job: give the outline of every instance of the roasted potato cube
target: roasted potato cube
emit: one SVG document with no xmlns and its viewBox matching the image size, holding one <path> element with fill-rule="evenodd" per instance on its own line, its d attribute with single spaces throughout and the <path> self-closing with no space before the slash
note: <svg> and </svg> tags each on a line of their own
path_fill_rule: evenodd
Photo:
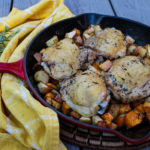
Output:
<svg viewBox="0 0 150 150">
<path fill-rule="evenodd" d="M 110 60 L 106 60 L 104 63 L 100 64 L 99 68 L 100 66 L 100 70 L 101 69 L 104 71 L 108 71 L 112 65 L 111 61 Z"/>
<path fill-rule="evenodd" d="M 46 83 L 47 86 L 53 89 L 58 90 L 59 90 L 57 86 L 51 83 Z"/>
<path fill-rule="evenodd" d="M 113 117 L 114 119 L 119 115 L 120 109 L 120 104 L 111 104 L 108 111 Z"/>
<path fill-rule="evenodd" d="M 125 114 L 121 114 L 115 121 L 115 122 L 118 126 L 119 127 L 123 127 L 125 124 Z"/>
<path fill-rule="evenodd" d="M 150 58 L 146 58 L 144 59 L 147 64 L 150 65 Z"/>
<path fill-rule="evenodd" d="M 65 103 L 67 102 L 63 102 L 62 106 L 62 110 L 64 114 L 68 114 L 71 110 L 71 108 Z"/>
<path fill-rule="evenodd" d="M 91 118 L 87 117 L 80 116 L 82 117 L 78 120 L 85 123 L 91 124 Z"/>
<path fill-rule="evenodd" d="M 144 104 L 139 104 L 141 105 L 138 105 L 135 109 L 139 111 L 140 113 L 144 114 L 145 112 L 143 105 Z"/>
<path fill-rule="evenodd" d="M 45 71 L 41 70 L 39 71 L 37 71 L 34 75 L 34 77 L 35 81 L 40 82 L 47 83 L 49 81 L 50 77 L 49 76 Z"/>
<path fill-rule="evenodd" d="M 92 117 L 92 124 L 97 125 L 98 123 L 98 121 L 103 121 L 103 120 L 99 115 L 95 115 L 93 116 Z"/>
<path fill-rule="evenodd" d="M 150 58 L 150 44 L 147 44 L 146 47 L 147 53 L 147 57 Z"/>
<path fill-rule="evenodd" d="M 104 121 L 98 121 L 97 126 L 100 127 L 106 128 L 106 122 Z"/>
<path fill-rule="evenodd" d="M 94 28 L 95 34 L 98 32 L 102 31 L 102 27 L 101 29 L 100 25 L 95 25 Z"/>
<path fill-rule="evenodd" d="M 131 44 L 128 48 L 128 54 L 131 54 L 135 51 L 136 47 L 136 46 L 132 44 L 132 46 Z"/>
<path fill-rule="evenodd" d="M 146 117 L 149 122 L 150 122 L 150 101 L 145 101 L 143 106 L 146 113 Z"/>
<path fill-rule="evenodd" d="M 136 110 L 133 110 L 127 113 L 125 117 L 125 122 L 127 129 L 129 129 L 136 126 L 137 125 L 139 125 L 143 120 L 143 116 L 139 111 L 135 109 Z"/>
<path fill-rule="evenodd" d="M 53 99 L 52 100 L 52 106 L 57 110 L 59 110 L 60 109 L 62 104 L 58 102 Z"/>
<path fill-rule="evenodd" d="M 83 39 L 85 40 L 89 38 L 95 34 L 95 30 L 93 25 L 90 25 L 87 30 L 86 29 L 83 33 Z"/>
<path fill-rule="evenodd" d="M 71 113 L 70 111 L 70 116 L 72 116 L 74 118 L 79 120 L 81 116 L 80 114 L 74 111 L 72 111 Z"/>
<path fill-rule="evenodd" d="M 113 129 L 114 129 L 114 130 L 118 128 L 118 125 L 112 122 L 110 122 L 112 123 L 108 125 L 108 128 Z"/>
<path fill-rule="evenodd" d="M 127 43 L 128 44 L 132 44 L 136 41 L 130 36 L 128 34 L 125 38 L 125 39 Z"/>
<path fill-rule="evenodd" d="M 56 35 L 54 36 L 46 42 L 46 45 L 49 47 L 58 42 L 58 37 Z"/>
<path fill-rule="evenodd" d="M 106 122 L 107 125 L 111 124 L 112 120 L 114 119 L 112 115 L 108 112 L 109 113 L 106 113 L 102 115 L 102 119 Z"/>
<path fill-rule="evenodd" d="M 79 36 L 80 36 L 81 33 L 79 29 L 75 28 L 74 27 L 73 31 L 76 31 L 76 35 Z"/>
<path fill-rule="evenodd" d="M 146 56 L 147 50 L 145 48 L 141 47 L 139 50 L 139 56 L 143 58 Z"/>
<path fill-rule="evenodd" d="M 120 114 L 124 114 L 130 111 L 131 109 L 130 104 L 120 104 Z"/>
<path fill-rule="evenodd" d="M 51 90 L 48 86 L 41 82 L 40 81 L 37 85 L 38 88 L 41 94 L 44 94 L 50 91 Z"/>
<path fill-rule="evenodd" d="M 45 99 L 48 97 L 52 98 L 53 99 L 55 97 L 53 93 L 52 92 L 48 92 L 47 94 L 46 92 Z"/>
</svg>

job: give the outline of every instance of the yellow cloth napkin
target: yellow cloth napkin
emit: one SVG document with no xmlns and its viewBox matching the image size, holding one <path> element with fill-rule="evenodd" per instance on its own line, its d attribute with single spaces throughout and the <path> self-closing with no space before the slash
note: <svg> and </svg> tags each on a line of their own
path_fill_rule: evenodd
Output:
<svg viewBox="0 0 150 150">
<path fill-rule="evenodd" d="M 65 146 L 61 142 L 59 138 L 59 124 L 57 116 L 55 112 L 50 109 L 45 107 L 38 102 L 32 95 L 27 87 L 25 82 L 19 78 L 13 75 L 5 73 L 1 75 L 0 110 L 0 150 L 30 150 L 34 149 L 39 150 L 66 150 Z M 9 31 L 5 33 L 5 37 L 9 37 L 9 41 L 5 41 L 3 47 L 0 45 L 4 50 L 0 58 L 0 62 L 13 62 L 18 60 L 23 57 L 25 52 L 28 45 L 35 35 L 44 28 L 53 23 L 62 19 L 67 18 L 73 16 L 73 15 L 69 10 L 63 3 L 63 0 L 42 0 L 37 4 L 31 7 L 24 10 L 19 10 L 14 8 L 7 17 L 0 18 L 0 34 L 2 34 L 6 26 Z"/>
</svg>

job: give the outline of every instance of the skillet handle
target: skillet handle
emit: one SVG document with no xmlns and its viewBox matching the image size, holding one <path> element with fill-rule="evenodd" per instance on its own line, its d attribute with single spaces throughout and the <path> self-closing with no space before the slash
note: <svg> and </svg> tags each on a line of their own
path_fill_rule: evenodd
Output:
<svg viewBox="0 0 150 150">
<path fill-rule="evenodd" d="M 6 72 L 11 73 L 19 77 L 24 80 L 26 80 L 24 70 L 24 58 L 20 59 L 19 61 L 11 63 L 0 63 L 0 71 L 1 73 Z"/>
</svg>

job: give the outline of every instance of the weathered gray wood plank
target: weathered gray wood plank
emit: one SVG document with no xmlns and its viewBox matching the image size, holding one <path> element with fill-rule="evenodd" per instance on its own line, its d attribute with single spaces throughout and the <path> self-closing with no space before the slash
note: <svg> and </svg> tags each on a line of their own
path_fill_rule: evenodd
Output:
<svg viewBox="0 0 150 150">
<path fill-rule="evenodd" d="M 0 0 L 0 17 L 3 17 L 8 15 L 10 9 L 11 1 L 12 0 Z"/>
<path fill-rule="evenodd" d="M 137 21 L 141 22 L 150 26 L 150 0 L 111 0 L 113 6 L 118 16 L 123 17 L 124 17 Z"/>
<path fill-rule="evenodd" d="M 39 2 L 41 0 L 14 0 L 13 7 L 20 9 L 22 9 L 22 10 L 27 8 Z"/>
<path fill-rule="evenodd" d="M 98 13 L 110 15 L 113 15 L 113 12 L 110 5 L 108 0 L 65 0 L 65 3 L 72 12 L 73 14 L 78 15 L 78 14 L 91 12 L 92 13 Z"/>
</svg>

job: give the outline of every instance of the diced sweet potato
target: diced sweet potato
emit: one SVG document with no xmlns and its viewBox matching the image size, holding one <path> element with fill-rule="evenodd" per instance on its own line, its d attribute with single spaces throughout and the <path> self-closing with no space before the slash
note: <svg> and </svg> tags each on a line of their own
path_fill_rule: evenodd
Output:
<svg viewBox="0 0 150 150">
<path fill-rule="evenodd" d="M 71 113 L 70 111 L 70 116 L 72 116 L 74 118 L 79 120 L 81 116 L 80 114 L 74 111 L 72 111 Z"/>
<path fill-rule="evenodd" d="M 92 123 L 95 125 L 99 124 L 98 123 L 98 121 L 103 121 L 101 117 L 99 115 L 96 115 L 92 116 Z"/>
<path fill-rule="evenodd" d="M 91 124 L 91 118 L 87 117 L 83 117 L 83 116 L 78 120 L 85 123 Z"/>
<path fill-rule="evenodd" d="M 67 102 L 63 102 L 62 106 L 62 110 L 64 114 L 68 114 L 71 110 L 71 108 L 65 103 Z"/>
<path fill-rule="evenodd" d="M 48 86 L 41 82 L 40 81 L 37 85 L 38 88 L 41 94 L 45 94 L 51 90 Z"/>
<path fill-rule="evenodd" d="M 47 97 L 46 100 L 46 102 L 50 104 L 51 106 L 52 102 L 52 98 L 51 97 Z"/>
<path fill-rule="evenodd" d="M 53 99 L 54 98 L 54 94 L 52 92 L 48 92 L 47 94 L 46 92 L 45 99 L 48 97 L 52 98 Z"/>
<path fill-rule="evenodd" d="M 133 110 L 127 113 L 125 117 L 125 122 L 127 129 L 129 129 L 136 126 L 137 125 L 139 125 L 143 120 L 143 116 L 139 111 L 135 109 L 136 110 Z"/>
<path fill-rule="evenodd" d="M 104 121 L 98 121 L 97 126 L 100 127 L 106 128 L 106 122 Z"/>
<path fill-rule="evenodd" d="M 99 64 L 98 62 L 95 62 L 92 66 L 98 70 L 99 71 L 100 71 Z"/>
<path fill-rule="evenodd" d="M 46 42 L 46 45 L 49 47 L 58 42 L 58 37 L 56 35 L 54 36 Z"/>
<path fill-rule="evenodd" d="M 124 114 L 130 111 L 131 109 L 130 105 L 128 104 L 120 104 L 120 114 Z"/>
<path fill-rule="evenodd" d="M 75 39 L 75 37 L 80 35 L 80 30 L 79 30 L 75 28 L 70 32 L 65 34 L 65 37 L 68 38 Z"/>
<path fill-rule="evenodd" d="M 47 86 L 53 88 L 51 89 L 59 90 L 57 86 L 51 83 L 46 83 Z"/>
<path fill-rule="evenodd" d="M 139 52 L 142 47 L 140 46 L 136 46 L 136 48 L 133 52 L 132 54 L 136 56 L 140 55 L 139 54 Z"/>
<path fill-rule="evenodd" d="M 40 82 L 47 83 L 48 82 L 50 78 L 48 74 L 46 72 L 42 70 L 35 72 L 34 77 L 35 81 Z"/>
<path fill-rule="evenodd" d="M 83 39 L 85 40 L 89 38 L 95 34 L 94 26 L 92 25 L 90 25 L 87 30 L 86 29 L 83 33 Z"/>
<path fill-rule="evenodd" d="M 114 119 L 112 115 L 108 112 L 109 113 L 106 113 L 102 115 L 102 119 L 106 122 L 107 125 L 111 124 L 112 120 Z"/>
<path fill-rule="evenodd" d="M 114 130 L 118 128 L 118 125 L 112 122 L 112 123 L 107 126 L 108 128 L 113 129 L 114 129 Z"/>
<path fill-rule="evenodd" d="M 112 65 L 111 61 L 110 60 L 106 60 L 104 63 L 100 64 L 99 68 L 100 66 L 100 70 L 101 69 L 104 71 L 108 71 Z"/>
<path fill-rule="evenodd" d="M 150 122 L 150 101 L 145 101 L 143 106 L 146 113 L 146 117 L 149 122 Z"/>
<path fill-rule="evenodd" d="M 143 105 L 144 104 L 139 104 L 141 105 L 138 105 L 135 109 L 139 111 L 140 113 L 144 114 L 145 112 Z"/>
<path fill-rule="evenodd" d="M 52 100 L 52 105 L 55 109 L 59 110 L 60 109 L 62 104 L 58 102 L 53 99 Z"/>
<path fill-rule="evenodd" d="M 81 33 L 79 29 L 75 28 L 74 27 L 73 31 L 76 31 L 76 35 L 79 36 L 80 36 Z"/>
<path fill-rule="evenodd" d="M 125 114 L 121 114 L 115 121 L 115 122 L 118 126 L 119 127 L 123 127 L 125 124 Z"/>
<path fill-rule="evenodd" d="M 108 110 L 108 112 L 112 115 L 114 119 L 119 115 L 120 109 L 120 104 L 111 104 Z"/>
</svg>

